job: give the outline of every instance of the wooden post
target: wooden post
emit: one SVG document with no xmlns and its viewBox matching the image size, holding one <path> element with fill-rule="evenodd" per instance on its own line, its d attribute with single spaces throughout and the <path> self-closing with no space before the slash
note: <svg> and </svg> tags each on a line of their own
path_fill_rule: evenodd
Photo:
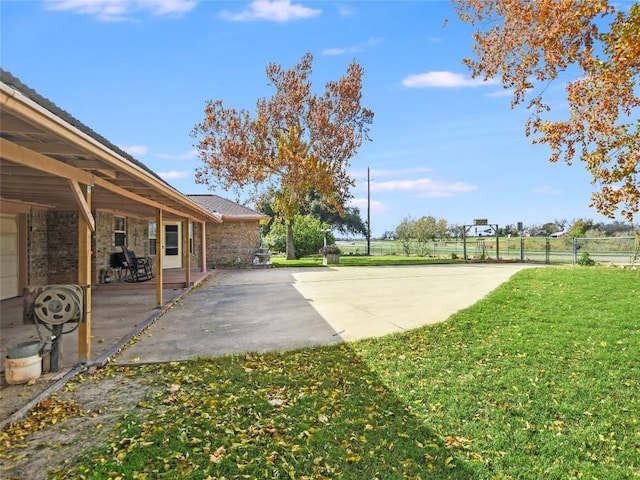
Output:
<svg viewBox="0 0 640 480">
<path fill-rule="evenodd" d="M 156 284 L 156 308 L 162 308 L 163 304 L 163 260 L 165 244 L 165 237 L 163 221 L 163 212 L 162 208 L 158 208 L 156 214 L 156 257 L 155 262 Z"/>
<path fill-rule="evenodd" d="M 207 269 L 207 261 L 206 254 L 207 250 L 206 245 L 206 222 L 203 221 L 201 224 L 201 271 L 206 273 Z"/>
<path fill-rule="evenodd" d="M 88 363 L 91 358 L 92 301 L 91 276 L 91 227 L 86 217 L 78 212 L 78 284 L 82 286 L 87 285 L 84 295 L 83 308 L 83 320 L 78 329 L 78 363 Z M 91 208 L 91 185 L 82 185 L 80 190 L 86 207 Z"/>
<path fill-rule="evenodd" d="M 185 218 L 182 222 L 182 240 L 183 264 L 185 271 L 185 288 L 189 287 L 191 282 L 190 279 L 190 262 L 189 239 L 189 219 Z"/>
</svg>

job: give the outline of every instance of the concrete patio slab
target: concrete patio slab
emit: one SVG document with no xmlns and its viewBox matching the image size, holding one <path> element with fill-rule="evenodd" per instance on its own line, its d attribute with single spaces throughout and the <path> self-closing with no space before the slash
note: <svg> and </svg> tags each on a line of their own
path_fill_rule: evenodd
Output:
<svg viewBox="0 0 640 480">
<path fill-rule="evenodd" d="M 329 344 L 403 331 L 444 320 L 455 312 L 476 302 L 521 269 L 531 267 L 523 264 L 484 264 L 480 265 L 446 265 L 354 268 L 350 267 L 219 271 L 203 286 L 194 290 L 148 328 L 137 343 L 131 345 L 113 360 L 115 364 L 128 364 L 182 360 L 203 356 L 216 356 L 246 352 L 280 351 L 320 344 Z"/>
</svg>

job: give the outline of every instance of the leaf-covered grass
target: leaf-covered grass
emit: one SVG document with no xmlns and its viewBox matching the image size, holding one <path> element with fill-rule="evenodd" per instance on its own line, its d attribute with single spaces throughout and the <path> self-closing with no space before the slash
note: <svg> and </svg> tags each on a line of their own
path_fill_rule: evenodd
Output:
<svg viewBox="0 0 640 480">
<path fill-rule="evenodd" d="M 80 465 L 56 472 L 51 478 L 256 479 L 284 478 L 299 479 L 560 479 L 572 478 L 627 479 L 640 477 L 640 271 L 593 267 L 526 269 L 482 300 L 441 323 L 405 333 L 358 342 L 278 354 L 246 355 L 140 367 L 139 374 L 164 385 L 160 394 L 153 395 L 123 417 L 106 445 L 85 455 Z"/>
<path fill-rule="evenodd" d="M 394 256 L 396 255 L 380 256 L 371 256 L 341 255 L 339 265 L 328 265 L 325 267 L 346 266 L 387 266 L 410 265 L 444 264 L 453 263 L 459 263 L 460 260 L 441 258 Z M 323 267 L 323 260 L 321 256 L 311 257 L 306 257 L 295 260 L 286 260 L 286 257 L 271 257 L 271 261 L 275 267 Z"/>
</svg>

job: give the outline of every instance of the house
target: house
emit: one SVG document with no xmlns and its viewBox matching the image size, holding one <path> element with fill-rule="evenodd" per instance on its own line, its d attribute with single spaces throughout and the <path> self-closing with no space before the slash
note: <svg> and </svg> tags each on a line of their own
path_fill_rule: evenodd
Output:
<svg viewBox="0 0 640 480">
<path fill-rule="evenodd" d="M 260 213 L 214 194 L 201 194 L 197 195 L 189 194 L 189 198 L 219 218 L 221 222 L 207 226 L 207 239 L 207 265 L 209 269 L 228 266 L 244 266 L 252 263 L 256 252 L 256 248 L 260 246 L 262 241 L 260 225 L 269 220 L 269 216 Z"/>
<path fill-rule="evenodd" d="M 25 287 L 58 284 L 72 284 L 85 286 L 84 321 L 79 330 L 78 362 L 90 360 L 91 314 L 92 289 L 100 288 L 106 272 L 112 268 L 113 255 L 125 246 L 140 256 L 151 257 L 156 277 L 146 283 L 156 291 L 157 307 L 164 305 L 163 292 L 165 272 L 179 275 L 182 286 L 192 285 L 192 272 L 198 272 L 202 278 L 214 266 L 232 264 L 250 265 L 260 244 L 260 223 L 267 217 L 216 196 L 196 196 L 192 198 L 176 190 L 143 164 L 5 71 L 0 69 L 0 300 L 21 296 Z"/>
</svg>

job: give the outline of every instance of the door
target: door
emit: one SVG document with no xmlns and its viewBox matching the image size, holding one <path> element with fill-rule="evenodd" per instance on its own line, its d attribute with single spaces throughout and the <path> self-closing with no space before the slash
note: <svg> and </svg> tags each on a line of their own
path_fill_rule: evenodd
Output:
<svg viewBox="0 0 640 480">
<path fill-rule="evenodd" d="M 19 260 L 19 239 L 18 220 L 17 215 L 4 214 L 0 216 L 0 300 L 18 296 Z"/>
<path fill-rule="evenodd" d="M 182 268 L 181 222 L 172 223 L 170 222 L 165 222 L 164 225 L 165 247 L 163 259 L 163 266 L 165 269 L 174 268 Z"/>
</svg>

